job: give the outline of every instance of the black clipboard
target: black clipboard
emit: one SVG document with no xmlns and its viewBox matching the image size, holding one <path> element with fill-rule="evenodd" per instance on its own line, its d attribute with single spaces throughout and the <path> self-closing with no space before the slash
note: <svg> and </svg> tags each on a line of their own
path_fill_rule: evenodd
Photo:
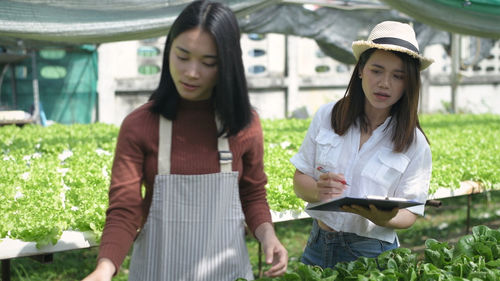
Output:
<svg viewBox="0 0 500 281">
<path fill-rule="evenodd" d="M 306 210 L 315 210 L 324 211 L 343 212 L 340 206 L 349 205 L 359 205 L 368 208 L 370 204 L 374 205 L 379 209 L 387 211 L 392 209 L 396 207 L 399 208 L 405 208 L 419 205 L 423 205 L 424 203 L 409 200 L 402 198 L 398 198 L 378 196 L 366 196 L 365 198 L 349 197 L 343 197 L 329 201 L 321 203 L 317 203 L 309 204 Z"/>
</svg>

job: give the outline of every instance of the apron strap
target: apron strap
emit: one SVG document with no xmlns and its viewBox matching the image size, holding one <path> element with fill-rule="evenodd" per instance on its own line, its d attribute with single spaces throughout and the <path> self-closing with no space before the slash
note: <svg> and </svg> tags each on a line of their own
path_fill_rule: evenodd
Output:
<svg viewBox="0 0 500 281">
<path fill-rule="evenodd" d="M 158 153 L 158 174 L 163 175 L 170 174 L 171 156 L 172 132 L 172 121 L 167 119 L 160 114 L 159 134 Z M 221 172 L 232 172 L 232 153 L 229 146 L 229 142 L 227 137 L 220 136 L 218 139 L 218 148 L 219 160 L 220 168 Z M 221 126 L 221 122 L 216 116 L 216 123 L 218 130 Z"/>
<path fill-rule="evenodd" d="M 158 174 L 163 175 L 170 174 L 171 150 L 172 136 L 172 122 L 161 115 L 160 116 L 159 132 L 158 155 Z"/>
<path fill-rule="evenodd" d="M 219 136 L 221 137 L 218 137 L 218 149 L 220 168 L 221 172 L 231 172 L 232 170 L 232 152 L 230 151 L 228 138 L 223 136 Z M 218 132 L 222 129 L 222 124 L 220 119 L 216 114 L 215 122 L 216 120 L 217 130 Z"/>
<path fill-rule="evenodd" d="M 227 138 L 225 137 L 219 137 L 218 140 L 218 146 L 219 160 L 221 172 L 231 172 L 232 170 L 232 153 L 229 148 L 229 143 Z"/>
</svg>

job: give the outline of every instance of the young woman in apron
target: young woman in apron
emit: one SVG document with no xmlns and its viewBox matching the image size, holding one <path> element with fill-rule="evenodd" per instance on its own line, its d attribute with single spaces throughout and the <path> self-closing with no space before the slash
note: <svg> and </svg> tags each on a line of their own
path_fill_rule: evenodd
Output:
<svg viewBox="0 0 500 281">
<path fill-rule="evenodd" d="M 280 276 L 287 270 L 287 252 L 275 235 L 266 198 L 265 186 L 267 179 L 263 169 L 263 141 L 261 125 L 256 112 L 251 109 L 247 91 L 239 41 L 240 35 L 236 19 L 230 9 L 219 3 L 207 1 L 195 1 L 187 6 L 172 25 L 166 43 L 160 84 L 148 102 L 127 116 L 121 126 L 114 158 L 106 222 L 101 241 L 97 268 L 85 280 L 110 280 L 117 271 L 133 244 L 129 275 L 130 281 L 197 280 L 231 281 L 241 277 L 252 281 L 253 276 L 244 239 L 245 223 L 262 245 L 266 260 L 271 266 L 265 275 Z M 142 197 L 141 185 L 145 187 L 145 197 Z"/>
</svg>

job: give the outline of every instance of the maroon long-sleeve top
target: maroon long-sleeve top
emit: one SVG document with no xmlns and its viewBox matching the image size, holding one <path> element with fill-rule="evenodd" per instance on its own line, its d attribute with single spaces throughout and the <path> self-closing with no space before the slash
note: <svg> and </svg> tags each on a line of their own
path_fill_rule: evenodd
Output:
<svg viewBox="0 0 500 281">
<path fill-rule="evenodd" d="M 121 125 L 116 147 L 109 192 L 109 206 L 107 212 L 106 222 L 100 245 L 99 258 L 109 258 L 118 270 L 140 229 L 146 221 L 150 205 L 155 176 L 157 175 L 159 130 L 159 115 L 150 111 L 152 103 L 148 102 L 137 109 L 127 116 Z M 181 99 L 177 117 L 173 123 L 172 132 L 171 174 L 204 174 L 220 172 L 217 147 L 217 133 L 213 109 L 210 101 L 189 101 Z M 259 116 L 254 112 L 252 123 L 238 134 L 229 138 L 230 148 L 233 154 L 232 170 L 239 172 L 239 186 L 240 198 L 247 225 L 253 233 L 257 227 L 263 223 L 272 221 L 266 197 L 265 187 L 267 180 L 263 166 L 263 136 Z M 146 195 L 142 199 L 141 192 L 142 184 L 146 190 Z"/>
</svg>

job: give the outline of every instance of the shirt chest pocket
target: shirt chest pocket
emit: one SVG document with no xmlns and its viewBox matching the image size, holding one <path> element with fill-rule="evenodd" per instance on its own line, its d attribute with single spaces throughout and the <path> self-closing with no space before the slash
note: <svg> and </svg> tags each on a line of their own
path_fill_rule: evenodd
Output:
<svg viewBox="0 0 500 281">
<path fill-rule="evenodd" d="M 383 148 L 371 158 L 364 168 L 362 172 L 362 176 L 376 182 L 376 183 L 388 188 L 392 186 L 399 180 L 401 176 L 405 171 L 410 161 L 410 160 L 405 154 L 399 153 L 394 153 L 391 149 L 387 148 Z"/>
<path fill-rule="evenodd" d="M 341 137 L 330 130 L 321 129 L 316 137 L 316 166 L 321 166 L 330 171 L 334 172 L 338 165 L 341 149 L 341 145 L 343 141 L 342 137 Z"/>
</svg>

